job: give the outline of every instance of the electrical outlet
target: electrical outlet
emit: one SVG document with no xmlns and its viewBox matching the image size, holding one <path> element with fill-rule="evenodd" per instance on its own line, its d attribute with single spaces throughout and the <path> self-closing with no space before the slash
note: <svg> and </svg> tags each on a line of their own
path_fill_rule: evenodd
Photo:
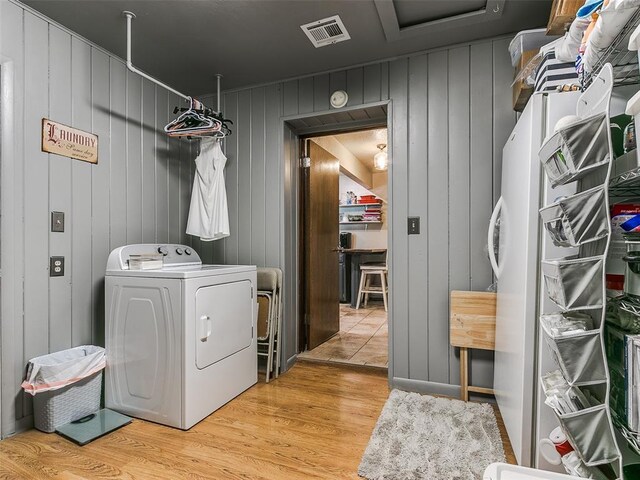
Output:
<svg viewBox="0 0 640 480">
<path fill-rule="evenodd" d="M 408 217 L 408 233 L 409 235 L 420 234 L 420 217 Z"/>
<path fill-rule="evenodd" d="M 64 232 L 64 212 L 60 212 L 52 211 L 51 214 L 51 232 Z"/>
<path fill-rule="evenodd" d="M 50 258 L 50 277 L 64 276 L 64 269 L 65 257 L 61 256 L 54 256 Z"/>
</svg>

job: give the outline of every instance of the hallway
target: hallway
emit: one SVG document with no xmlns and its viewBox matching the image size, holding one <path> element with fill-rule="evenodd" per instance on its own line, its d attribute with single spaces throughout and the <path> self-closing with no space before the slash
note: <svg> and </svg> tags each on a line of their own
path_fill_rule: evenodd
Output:
<svg viewBox="0 0 640 480">
<path fill-rule="evenodd" d="M 370 303 L 367 308 L 353 309 L 347 304 L 340 304 L 340 332 L 321 345 L 310 351 L 300 353 L 299 358 L 304 359 L 388 368 L 388 328 L 387 315 L 382 304 Z"/>
</svg>

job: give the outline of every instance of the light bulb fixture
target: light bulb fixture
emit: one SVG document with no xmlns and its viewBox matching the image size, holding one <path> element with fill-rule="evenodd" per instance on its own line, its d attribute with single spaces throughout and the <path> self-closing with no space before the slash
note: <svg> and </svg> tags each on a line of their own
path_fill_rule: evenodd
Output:
<svg viewBox="0 0 640 480">
<path fill-rule="evenodd" d="M 388 163 L 388 158 L 387 154 L 384 150 L 386 149 L 387 144 L 380 144 L 376 146 L 381 152 L 376 153 L 374 157 L 374 166 L 376 170 L 386 170 Z"/>
</svg>

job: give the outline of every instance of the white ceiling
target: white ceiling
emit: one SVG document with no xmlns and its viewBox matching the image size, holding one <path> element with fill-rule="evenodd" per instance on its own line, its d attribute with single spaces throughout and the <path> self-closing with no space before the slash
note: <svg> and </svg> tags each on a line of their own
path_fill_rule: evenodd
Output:
<svg viewBox="0 0 640 480">
<path fill-rule="evenodd" d="M 378 129 L 360 131 L 334 135 L 334 138 L 338 141 L 366 166 L 371 172 L 376 173 L 377 171 L 374 167 L 373 160 L 373 156 L 380 151 L 376 146 L 380 144 L 387 144 L 387 128 L 376 128 Z"/>
<path fill-rule="evenodd" d="M 125 21 L 121 14 L 123 10 L 131 10 L 138 16 L 133 22 L 133 59 L 136 66 L 188 94 L 213 93 L 216 73 L 223 73 L 223 89 L 238 88 L 354 66 L 428 49 L 502 35 L 546 25 L 552 0 L 22 0 L 26 4 L 120 57 L 126 57 Z M 351 40 L 315 49 L 299 26 L 338 14 L 351 36 Z"/>
</svg>

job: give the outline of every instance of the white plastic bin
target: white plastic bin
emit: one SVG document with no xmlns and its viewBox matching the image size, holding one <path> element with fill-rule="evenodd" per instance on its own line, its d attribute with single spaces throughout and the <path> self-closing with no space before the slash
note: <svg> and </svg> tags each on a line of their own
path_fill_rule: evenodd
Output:
<svg viewBox="0 0 640 480">
<path fill-rule="evenodd" d="M 22 385 L 23 389 L 34 397 L 34 424 L 37 429 L 46 432 L 53 432 L 57 427 L 82 418 L 99 410 L 102 385 L 102 371 L 106 364 L 104 348 L 90 345 L 77 347 L 33 358 L 29 361 L 26 378 Z"/>
<path fill-rule="evenodd" d="M 510 43 L 509 48 L 512 66 L 516 67 L 523 52 L 530 50 L 537 50 L 541 47 L 558 38 L 558 36 L 546 36 L 546 28 L 539 29 L 525 30 L 518 33 Z"/>
</svg>

